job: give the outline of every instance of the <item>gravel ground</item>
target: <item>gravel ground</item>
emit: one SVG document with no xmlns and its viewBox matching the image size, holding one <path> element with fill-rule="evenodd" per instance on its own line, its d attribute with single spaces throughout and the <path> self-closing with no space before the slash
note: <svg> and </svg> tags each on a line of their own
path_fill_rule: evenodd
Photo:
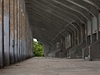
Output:
<svg viewBox="0 0 100 75">
<path fill-rule="evenodd" d="M 80 59 L 71 59 L 61 58 L 63 59 L 57 58 L 43 58 L 35 57 L 37 58 L 32 58 L 28 60 L 12 65 L 8 67 L 4 67 L 6 68 L 0 70 L 0 75 L 86 75 L 84 74 L 91 75 L 100 75 L 100 61 L 93 61 L 89 62 L 91 61 L 87 61 Z"/>
</svg>

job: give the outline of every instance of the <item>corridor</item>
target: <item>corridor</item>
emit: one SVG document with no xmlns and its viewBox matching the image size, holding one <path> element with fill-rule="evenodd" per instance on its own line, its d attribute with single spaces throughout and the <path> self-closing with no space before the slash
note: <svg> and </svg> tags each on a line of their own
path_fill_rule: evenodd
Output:
<svg viewBox="0 0 100 75">
<path fill-rule="evenodd" d="M 90 61 L 85 61 L 82 59 L 72 59 L 62 58 L 64 59 L 56 58 L 44 58 L 34 57 L 36 58 L 32 58 L 16 64 L 14 65 L 8 66 L 10 67 L 5 67 L 5 68 L 0 70 L 0 75 L 100 75 L 100 61 L 96 61 L 88 62 Z"/>
<path fill-rule="evenodd" d="M 0 0 L 0 75 L 100 75 L 100 61 L 94 61 L 96 60 L 100 60 L 100 0 Z M 33 38 L 37 39 L 38 43 L 43 45 L 43 56 L 48 57 L 46 58 L 36 58 L 34 53 L 35 49 L 33 49 L 34 44 L 33 42 Z M 87 59 L 86 61 L 83 59 Z M 89 61 L 87 60 L 91 60 L 91 62 Z M 66 59 L 69 58 L 71 59 Z"/>
</svg>

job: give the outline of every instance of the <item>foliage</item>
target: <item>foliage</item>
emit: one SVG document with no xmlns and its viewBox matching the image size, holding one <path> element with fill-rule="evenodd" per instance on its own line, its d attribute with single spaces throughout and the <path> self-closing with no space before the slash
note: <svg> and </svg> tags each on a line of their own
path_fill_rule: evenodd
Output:
<svg viewBox="0 0 100 75">
<path fill-rule="evenodd" d="M 33 46 L 34 48 L 33 53 L 34 51 L 34 56 L 38 57 L 42 57 L 44 55 L 43 52 L 43 48 L 42 44 L 39 43 L 34 41 L 33 44 L 34 42 Z"/>
</svg>

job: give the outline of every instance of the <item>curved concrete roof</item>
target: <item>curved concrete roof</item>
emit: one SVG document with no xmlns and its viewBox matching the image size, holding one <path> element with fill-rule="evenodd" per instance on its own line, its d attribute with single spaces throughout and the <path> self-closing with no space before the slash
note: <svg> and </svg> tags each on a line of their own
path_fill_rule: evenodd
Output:
<svg viewBox="0 0 100 75">
<path fill-rule="evenodd" d="M 87 21 L 91 21 L 91 16 L 97 17 L 98 15 L 98 13 L 100 9 L 100 0 L 26 0 L 26 7 L 28 14 L 31 27 L 31 28 L 33 32 L 33 36 L 44 43 L 48 43 L 48 44 L 52 43 L 57 40 L 57 37 L 61 36 L 65 36 L 71 34 L 75 34 L 77 35 L 78 32 L 82 31 L 82 28 L 87 26 Z M 75 33 L 76 31 L 77 33 Z M 80 35 L 81 37 L 81 34 Z"/>
</svg>

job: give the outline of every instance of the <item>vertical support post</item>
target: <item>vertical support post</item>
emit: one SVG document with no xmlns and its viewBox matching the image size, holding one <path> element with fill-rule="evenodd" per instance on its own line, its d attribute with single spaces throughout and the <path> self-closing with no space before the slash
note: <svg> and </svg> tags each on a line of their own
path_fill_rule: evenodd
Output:
<svg viewBox="0 0 100 75">
<path fill-rule="evenodd" d="M 98 32 L 98 41 L 100 38 L 100 10 L 98 14 L 98 20 L 97 18 L 98 22 L 98 28 L 97 26 L 98 30 L 97 28 Z"/>
<path fill-rule="evenodd" d="M 97 33 L 98 33 L 97 29 L 98 25 L 97 27 L 98 24 L 96 15 L 95 17 L 94 15 L 92 18 L 92 43 L 96 42 L 97 38 Z"/>
<path fill-rule="evenodd" d="M 18 1 L 18 38 L 17 36 L 18 40 L 18 61 L 20 61 L 20 30 L 19 32 L 20 28 L 20 4 L 19 0 Z"/>
<path fill-rule="evenodd" d="M 22 62 L 22 7 L 20 5 L 21 10 L 20 11 L 20 20 L 21 18 L 20 25 L 20 59 Z"/>
<path fill-rule="evenodd" d="M 4 51 L 4 42 L 3 35 L 4 37 L 3 33 L 4 29 L 3 26 L 4 28 L 3 19 L 3 0 L 0 0 L 0 68 L 3 68 L 4 64 L 3 63 L 4 59 L 3 61 L 4 55 L 3 56 Z"/>
<path fill-rule="evenodd" d="M 98 13 L 97 20 L 97 40 L 99 40 L 99 15 Z"/>
<path fill-rule="evenodd" d="M 87 41 L 87 36 L 88 36 L 88 28 L 87 28 L 87 25 L 84 25 L 84 30 L 85 30 L 84 36 L 85 35 L 84 38 L 83 38 L 84 40 L 83 40 L 83 43 L 86 40 L 86 45 L 87 45 L 87 42 L 89 42 Z M 84 39 L 85 38 L 85 39 Z"/>
<path fill-rule="evenodd" d="M 80 28 L 82 28 L 81 33 L 81 44 L 83 41 L 83 27 Z"/>
<path fill-rule="evenodd" d="M 82 49 L 82 57 L 84 60 L 84 49 Z"/>
<path fill-rule="evenodd" d="M 91 45 L 93 42 L 93 35 L 92 37 L 93 31 L 93 24 L 91 20 Z M 92 21 L 92 16 L 91 19 Z"/>
<path fill-rule="evenodd" d="M 9 28 L 10 30 L 9 26 L 10 28 L 9 21 L 9 0 L 4 0 L 4 65 L 7 66 L 10 64 L 10 57 L 9 52 L 10 54 L 9 50 L 10 52 L 9 43 L 10 45 L 9 38 L 10 34 L 9 36 Z"/>
<path fill-rule="evenodd" d="M 14 4 L 14 0 L 10 0 L 10 64 L 14 64 L 14 41 L 15 43 L 14 38 L 14 7 L 13 9 Z"/>
<path fill-rule="evenodd" d="M 87 21 L 87 25 L 88 31 L 88 35 L 87 39 L 88 37 L 87 41 L 88 43 L 86 44 L 90 45 L 91 43 L 91 22 L 89 21 Z"/>
<path fill-rule="evenodd" d="M 14 21 L 15 29 L 15 36 L 14 34 L 15 38 L 15 63 L 18 62 L 18 0 L 15 0 L 15 6 L 14 4 L 15 13 L 14 11 L 15 21 L 14 19 L 15 23 Z"/>
<path fill-rule="evenodd" d="M 91 54 L 90 45 L 89 48 L 89 56 L 88 57 L 90 61 L 91 58 Z"/>
</svg>

